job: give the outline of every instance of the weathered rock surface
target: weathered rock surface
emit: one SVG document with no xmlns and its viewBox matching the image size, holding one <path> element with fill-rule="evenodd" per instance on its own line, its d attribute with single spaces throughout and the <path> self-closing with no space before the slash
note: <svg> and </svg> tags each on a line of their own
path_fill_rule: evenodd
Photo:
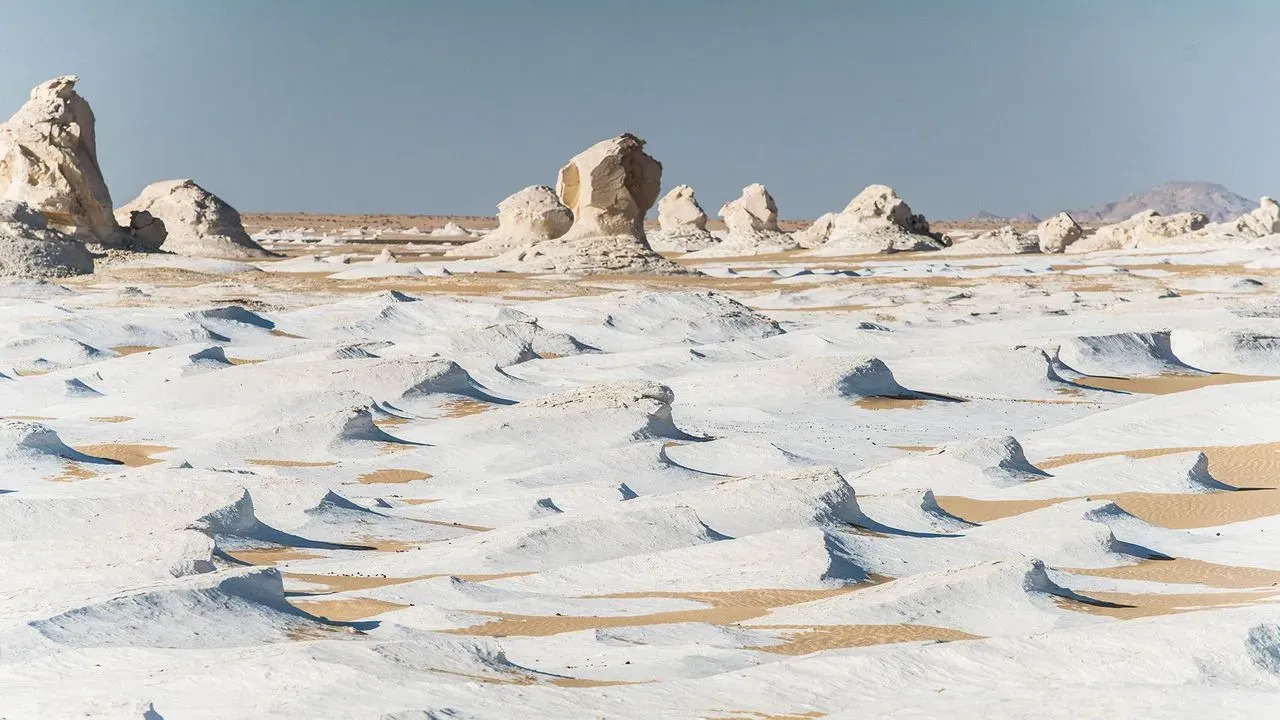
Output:
<svg viewBox="0 0 1280 720">
<path fill-rule="evenodd" d="M 921 215 L 913 213 L 909 205 L 899 197 L 894 189 L 885 185 L 871 185 L 859 193 L 833 220 L 826 242 L 810 252 L 817 255 L 866 254 L 939 249 L 947 245 L 940 236 L 932 234 L 927 220 Z"/>
<path fill-rule="evenodd" d="M 992 255 L 1036 253 L 1040 251 L 1038 239 L 1034 236 L 1024 235 L 1011 226 L 1006 226 L 982 233 L 967 241 L 958 243 L 944 249 L 944 252 L 959 254 Z"/>
<path fill-rule="evenodd" d="M 96 152 L 95 119 L 90 105 L 74 90 L 78 77 L 69 75 L 52 79 L 33 89 L 27 102 L 6 122 L 0 126 L 0 200 L 24 202 L 44 214 L 50 224 L 84 241 L 111 247 L 125 247 L 127 238 L 113 217 L 111 198 L 98 163 Z"/>
<path fill-rule="evenodd" d="M 812 249 L 825 244 L 828 240 L 838 213 L 829 212 L 822 215 L 807 228 L 791 235 L 800 248 Z"/>
<path fill-rule="evenodd" d="M 650 273 L 675 274 L 688 272 L 685 268 L 659 255 L 648 244 L 643 226 L 644 216 L 657 199 L 661 181 L 661 164 L 643 151 L 645 141 L 631 134 L 624 134 L 596 144 L 576 156 L 560 170 L 556 192 L 575 217 L 571 228 L 563 236 L 538 242 L 527 248 L 516 250 L 497 258 L 495 264 L 498 268 L 515 271 L 584 274 L 607 273 Z"/>
<path fill-rule="evenodd" d="M 1208 223 L 1208 217 L 1201 213 L 1192 212 L 1163 216 L 1152 209 L 1137 213 L 1123 222 L 1101 227 L 1092 234 L 1084 237 L 1067 247 L 1067 252 L 1076 253 L 1096 251 L 1130 249 L 1160 244 L 1164 241 L 1204 228 Z"/>
<path fill-rule="evenodd" d="M 126 214 L 120 213 L 121 223 L 130 240 L 126 244 L 129 249 L 147 252 L 159 252 L 168 236 L 167 229 L 163 221 L 145 210 L 131 210 Z"/>
<path fill-rule="evenodd" d="M 1056 215 L 1045 220 L 1037 226 L 1037 233 L 1040 251 L 1046 253 L 1063 253 L 1067 247 L 1079 240 L 1084 234 L 1083 230 L 1067 212 L 1061 212 Z"/>
<path fill-rule="evenodd" d="M 39 278 L 54 278 L 92 273 L 94 266 L 92 256 L 81 241 L 48 226 L 47 218 L 27 203 L 0 200 L 0 277 Z"/>
<path fill-rule="evenodd" d="M 1239 233 L 1255 237 L 1263 237 L 1273 234 L 1280 233 L 1280 203 L 1268 196 L 1263 196 L 1260 201 L 1260 206 L 1252 212 L 1242 215 L 1230 224 L 1232 229 Z"/>
<path fill-rule="evenodd" d="M 267 257 L 273 255 L 252 240 L 244 229 L 239 213 L 227 203 L 190 179 L 160 181 L 147 186 L 137 198 L 117 211 L 116 218 L 123 225 L 134 227 L 137 220 L 135 214 L 145 212 L 162 221 L 168 235 L 160 249 L 185 256 L 237 259 Z"/>
<path fill-rule="evenodd" d="M 755 183 L 745 187 L 740 197 L 725 204 L 718 213 L 726 226 L 726 235 L 721 243 L 689 255 L 693 257 L 736 257 L 775 253 L 797 248 L 795 240 L 778 227 L 776 203 L 764 185 Z"/>
<path fill-rule="evenodd" d="M 679 185 L 666 194 L 658 203 L 660 232 L 649 234 L 650 245 L 656 250 L 676 252 L 690 252 L 700 250 L 716 244 L 719 240 L 706 228 L 707 218 L 706 213 L 697 201 L 693 188 L 687 185 Z"/>
<path fill-rule="evenodd" d="M 541 241 L 557 238 L 565 234 L 573 223 L 573 214 L 560 200 L 553 189 L 546 186 L 529 186 L 513 194 L 498 204 L 498 227 L 478 241 L 450 250 L 447 254 L 455 256 L 493 256 L 515 249 L 524 248 Z"/>
</svg>

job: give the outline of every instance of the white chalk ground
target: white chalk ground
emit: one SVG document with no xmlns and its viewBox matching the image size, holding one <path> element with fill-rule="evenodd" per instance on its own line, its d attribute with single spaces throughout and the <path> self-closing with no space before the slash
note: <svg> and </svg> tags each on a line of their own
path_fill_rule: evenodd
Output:
<svg viewBox="0 0 1280 720">
<path fill-rule="evenodd" d="M 695 262 L 703 276 L 674 279 L 519 277 L 405 248 L 320 242 L 305 229 L 257 236 L 289 259 L 250 263 L 153 256 L 68 282 L 0 281 L 0 718 L 602 718 L 1267 717 L 1280 694 L 1280 266 L 1271 239 L 1089 255 L 800 257 Z"/>
</svg>

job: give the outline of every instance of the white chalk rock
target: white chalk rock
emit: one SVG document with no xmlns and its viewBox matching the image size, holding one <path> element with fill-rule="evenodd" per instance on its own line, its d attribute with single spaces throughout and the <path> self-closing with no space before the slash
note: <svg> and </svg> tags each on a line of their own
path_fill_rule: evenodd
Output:
<svg viewBox="0 0 1280 720">
<path fill-rule="evenodd" d="M 707 215 L 697 201 L 693 188 L 687 185 L 679 185 L 666 194 L 658 203 L 660 232 L 649 234 L 650 245 L 657 250 L 676 252 L 691 252 L 706 248 L 717 243 L 717 238 L 706 229 Z"/>
<path fill-rule="evenodd" d="M 799 232 L 793 234 L 793 238 L 801 248 L 812 249 L 824 244 L 828 241 L 838 213 L 829 212 L 822 215 L 807 228 Z"/>
<path fill-rule="evenodd" d="M 251 239 L 243 227 L 239 213 L 228 204 L 190 179 L 160 181 L 147 186 L 137 198 L 117 211 L 116 219 L 131 226 L 135 223 L 134 214 L 145 212 L 162 221 L 167 234 L 161 249 L 177 254 L 189 256 L 236 259 L 266 257 L 272 255 Z"/>
<path fill-rule="evenodd" d="M 557 238 L 565 234 L 573 223 L 573 215 L 551 188 L 544 186 L 529 186 L 513 194 L 498 204 L 498 227 L 480 240 L 451 250 L 446 254 L 456 256 L 488 256 L 499 255 L 508 251 L 529 246 L 540 241 Z"/>
<path fill-rule="evenodd" d="M 74 89 L 78 77 L 69 75 L 52 79 L 33 89 L 27 102 L 6 122 L 0 126 L 0 199 L 26 203 L 46 216 L 50 224 L 83 241 L 97 243 L 110 247 L 125 247 L 129 240 L 113 218 L 111 198 L 97 160 L 94 115 L 89 105 Z"/>
<path fill-rule="evenodd" d="M 955 254 L 999 255 L 1002 254 L 1021 254 L 1039 252 L 1039 240 L 1035 237 L 1022 234 L 1011 226 L 1004 226 L 1000 228 L 982 233 L 967 241 L 953 245 L 943 251 Z"/>
<path fill-rule="evenodd" d="M 1241 216 L 1231 224 L 1231 228 L 1238 232 L 1255 237 L 1263 237 L 1273 234 L 1280 233 L 1280 203 L 1268 196 L 1263 196 L 1260 201 L 1260 207 L 1247 214 Z"/>
<path fill-rule="evenodd" d="M 573 214 L 573 224 L 562 237 L 537 242 L 533 246 L 503 255 L 496 264 L 499 268 L 514 271 L 583 274 L 610 273 L 648 273 L 675 274 L 689 272 L 681 266 L 660 256 L 648 245 L 643 224 L 645 214 L 657 199 L 661 181 L 661 164 L 643 151 L 645 141 L 631 134 L 625 134 L 595 144 L 576 156 L 560 170 L 556 193 Z"/>
<path fill-rule="evenodd" d="M 797 247 L 795 240 L 788 234 L 781 231 L 778 225 L 776 203 L 763 184 L 755 183 L 744 188 L 740 197 L 725 204 L 718 212 L 727 229 L 727 233 L 722 243 L 691 254 L 690 257 L 730 257 L 749 256 L 787 251 Z"/>
<path fill-rule="evenodd" d="M 1092 234 L 1081 239 L 1068 247 L 1068 252 L 1078 253 L 1095 251 L 1133 249 L 1161 244 L 1171 238 L 1182 236 L 1205 227 L 1208 223 L 1207 215 L 1196 212 L 1187 212 L 1164 216 L 1153 210 L 1146 210 L 1135 214 L 1125 221 L 1101 227 Z"/>
<path fill-rule="evenodd" d="M 1041 222 L 1037 228 L 1037 233 L 1040 251 L 1046 253 L 1063 253 L 1067 247 L 1079 240 L 1084 234 L 1083 230 L 1067 212 L 1061 212 L 1056 215 Z"/>
<path fill-rule="evenodd" d="M 61 277 L 91 273 L 93 269 L 93 259 L 83 243 L 49 227 L 46 218 L 28 204 L 0 200 L 0 277 L 40 278 Z"/>
<path fill-rule="evenodd" d="M 437 237 L 469 237 L 470 233 L 460 225 L 453 221 L 449 221 L 442 227 L 431 231 L 429 235 Z"/>
<path fill-rule="evenodd" d="M 909 205 L 899 197 L 894 189 L 885 185 L 870 185 L 862 191 L 833 219 L 826 243 L 812 253 L 825 255 L 886 253 L 891 252 L 941 249 L 945 244 L 932 234 L 924 216 L 913 213 Z"/>
</svg>

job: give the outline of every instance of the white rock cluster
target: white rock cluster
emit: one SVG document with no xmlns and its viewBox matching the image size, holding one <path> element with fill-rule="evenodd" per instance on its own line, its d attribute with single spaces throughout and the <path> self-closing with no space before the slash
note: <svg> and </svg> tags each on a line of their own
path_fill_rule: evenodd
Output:
<svg viewBox="0 0 1280 720">
<path fill-rule="evenodd" d="M 447 254 L 455 256 L 488 256 L 499 255 L 511 250 L 526 247 L 538 242 L 557 238 L 565 234 L 573 223 L 573 214 L 560 200 L 552 188 L 545 186 L 529 186 L 508 197 L 497 205 L 498 227 L 480 240 L 450 250 Z"/>
<path fill-rule="evenodd" d="M 158 249 L 181 255 L 200 257 L 238 259 L 269 257 L 270 253 L 253 241 L 245 230 L 238 212 L 223 200 L 190 179 L 158 181 L 147 186 L 136 199 L 116 211 L 116 220 L 133 230 L 144 246 L 149 246 L 160 232 L 154 225 L 153 219 L 159 220 L 165 233 L 163 243 Z"/>
<path fill-rule="evenodd" d="M 1160 244 L 1165 241 L 1202 229 L 1208 224 L 1207 216 L 1196 211 L 1163 216 L 1153 210 L 1145 210 L 1135 214 L 1125 221 L 1101 227 L 1092 234 L 1084 237 L 1067 247 L 1067 252 L 1078 253 L 1095 251 L 1131 249 Z"/>
<path fill-rule="evenodd" d="M 1056 215 L 1043 221 L 1038 225 L 1036 234 L 1041 252 L 1048 253 L 1063 253 L 1067 247 L 1079 240 L 1084 234 L 1083 230 L 1067 212 L 1061 212 Z"/>
<path fill-rule="evenodd" d="M 0 200 L 0 277 L 37 278 L 52 278 L 92 273 L 94 265 L 92 256 L 81 241 L 49 227 L 46 217 L 26 203 Z"/>
<path fill-rule="evenodd" d="M 776 202 L 763 184 L 755 183 L 745 187 L 740 197 L 727 203 L 720 209 L 719 214 L 726 226 L 726 235 L 721 243 L 691 254 L 690 257 L 743 257 L 787 251 L 797 247 L 795 240 L 779 228 Z"/>
<path fill-rule="evenodd" d="M 820 255 L 871 254 L 923 250 L 937 250 L 947 244 L 931 233 L 927 220 L 921 215 L 913 213 L 909 205 L 899 197 L 894 189 L 885 185 L 871 185 L 856 195 L 844 209 L 829 221 L 825 239 L 821 235 L 823 227 L 816 224 L 805 234 L 805 242 L 817 248 L 811 253 Z"/>
<path fill-rule="evenodd" d="M 1263 196 L 1260 200 L 1260 206 L 1251 212 L 1241 216 L 1229 226 L 1236 232 L 1254 237 L 1263 237 L 1273 234 L 1280 233 L 1280 203 L 1268 196 Z"/>
<path fill-rule="evenodd" d="M 701 250 L 716 244 L 719 240 L 706 228 L 707 215 L 696 199 L 693 188 L 688 185 L 679 185 L 667 193 L 658 203 L 660 232 L 649 234 L 650 245 L 657 250 L 675 252 L 689 252 Z"/>
<path fill-rule="evenodd" d="M 688 272 L 683 267 L 659 255 L 648 245 L 643 224 L 645 214 L 657 200 L 661 182 L 662 164 L 644 152 L 645 141 L 631 134 L 624 134 L 595 144 L 575 157 L 560 170 L 556 189 L 561 201 L 573 213 L 573 224 L 565 234 L 504 255 L 498 259 L 497 266 L 512 271 L 582 274 L 609 273 L 645 273 L 676 274 Z"/>
<path fill-rule="evenodd" d="M 994 230 L 984 232 L 967 241 L 950 246 L 944 250 L 956 254 L 993 255 L 1034 253 L 1040 251 L 1039 240 L 1034 236 L 1024 235 L 1011 226 L 1006 225 Z"/>
</svg>

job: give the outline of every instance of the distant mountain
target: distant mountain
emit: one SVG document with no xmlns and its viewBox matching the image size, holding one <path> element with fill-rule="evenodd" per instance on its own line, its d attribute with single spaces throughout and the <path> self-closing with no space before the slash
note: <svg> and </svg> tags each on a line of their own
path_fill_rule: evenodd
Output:
<svg viewBox="0 0 1280 720">
<path fill-rule="evenodd" d="M 1138 212 L 1149 209 L 1154 210 L 1163 215 L 1194 211 L 1204 213 L 1215 223 L 1233 219 L 1258 207 L 1257 203 L 1237 194 L 1218 184 L 1203 182 L 1176 181 L 1162 184 L 1144 192 L 1134 194 L 1118 201 L 1101 204 L 1086 208 L 1067 211 L 1077 222 L 1094 224 L 1116 222 L 1126 219 Z"/>
<path fill-rule="evenodd" d="M 983 210 L 970 217 L 960 221 L 963 222 L 991 223 L 998 222 L 1035 223 L 1041 222 L 1039 218 L 1033 214 L 1029 213 L 1023 213 L 1019 215 L 1011 217 L 1002 216 L 988 211 Z"/>
</svg>

